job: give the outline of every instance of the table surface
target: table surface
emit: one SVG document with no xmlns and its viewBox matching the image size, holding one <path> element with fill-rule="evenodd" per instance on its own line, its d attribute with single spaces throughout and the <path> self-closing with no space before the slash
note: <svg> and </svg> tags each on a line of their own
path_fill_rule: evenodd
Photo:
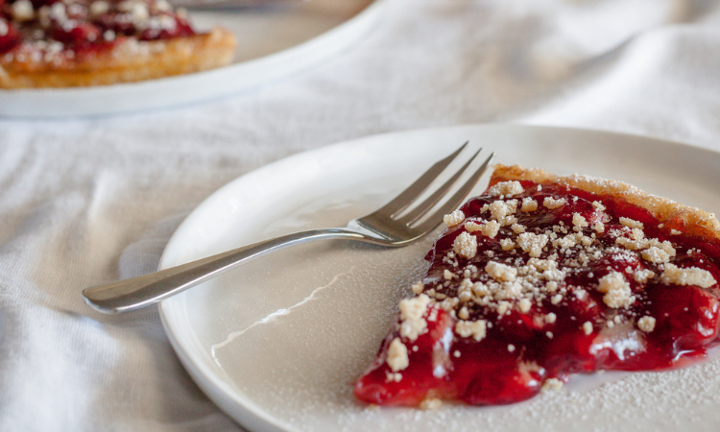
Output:
<svg viewBox="0 0 720 432">
<path fill-rule="evenodd" d="M 81 288 L 106 281 L 144 274 L 155 269 L 169 237 L 185 216 L 211 193 L 234 178 L 286 156 L 337 142 L 379 133 L 471 123 L 516 123 L 610 130 L 685 142 L 720 151 L 720 1 L 624 0 L 565 1 L 561 0 L 389 0 L 383 17 L 365 39 L 320 64 L 276 82 L 211 101 L 159 111 L 108 117 L 49 120 L 0 119 L 0 430 L 47 431 L 233 431 L 242 430 L 212 404 L 185 373 L 170 346 L 155 308 L 117 316 L 100 315 L 87 307 L 80 296 Z"/>
</svg>

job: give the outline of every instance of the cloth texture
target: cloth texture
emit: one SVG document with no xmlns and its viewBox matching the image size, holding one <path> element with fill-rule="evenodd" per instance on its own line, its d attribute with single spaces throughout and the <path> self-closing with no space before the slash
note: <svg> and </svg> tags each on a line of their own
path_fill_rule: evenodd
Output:
<svg viewBox="0 0 720 432">
<path fill-rule="evenodd" d="M 97 118 L 50 120 L 0 119 L 0 431 L 236 431 L 243 430 L 206 398 L 183 369 L 165 336 L 156 307 L 114 317 L 90 310 L 79 295 L 84 287 L 154 271 L 168 238 L 187 214 L 220 186 L 245 173 L 292 154 L 371 134 L 459 124 L 502 122 L 600 129 L 658 137 L 720 150 L 720 0 L 388 0 L 382 18 L 364 39 L 341 53 L 298 74 L 261 87 L 215 100 L 166 110 Z"/>
</svg>

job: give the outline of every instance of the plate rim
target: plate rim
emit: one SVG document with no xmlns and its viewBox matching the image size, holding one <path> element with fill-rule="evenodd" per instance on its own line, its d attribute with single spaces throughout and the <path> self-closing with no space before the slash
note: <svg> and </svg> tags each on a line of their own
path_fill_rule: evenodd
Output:
<svg viewBox="0 0 720 432">
<path fill-rule="evenodd" d="M 165 268 L 168 251 L 172 248 L 189 224 L 193 215 L 203 211 L 210 201 L 220 196 L 227 190 L 233 189 L 236 183 L 244 181 L 245 177 L 259 175 L 266 171 L 272 171 L 282 164 L 290 164 L 308 157 L 328 151 L 338 151 L 344 147 L 361 145 L 365 141 L 392 139 L 394 137 L 409 134 L 470 129 L 514 129 L 550 131 L 562 133 L 586 133 L 599 134 L 622 139 L 639 139 L 645 141 L 655 141 L 658 145 L 687 147 L 716 158 L 720 157 L 720 151 L 690 143 L 670 140 L 649 135 L 643 135 L 597 129 L 538 125 L 518 123 L 468 123 L 449 126 L 402 130 L 359 137 L 346 140 L 304 151 L 279 159 L 235 178 L 219 188 L 203 200 L 183 221 L 176 229 L 170 238 L 160 257 L 158 270 Z M 229 417 L 250 430 L 293 431 L 297 429 L 280 421 L 269 414 L 248 398 L 240 400 L 237 394 L 220 391 L 229 385 L 221 380 L 200 362 L 192 360 L 192 355 L 185 350 L 183 345 L 173 332 L 168 318 L 173 312 L 170 305 L 171 301 L 166 300 L 157 305 L 163 327 L 174 350 L 184 367 L 198 387 Z M 226 405 L 231 400 L 235 409 L 240 408 L 251 416 L 241 422 L 229 412 Z M 210 388 L 208 383 L 214 384 L 214 388 Z"/>
<path fill-rule="evenodd" d="M 165 108 L 179 107 L 225 97 L 275 82 L 284 78 L 303 71 L 339 53 L 361 40 L 381 16 L 381 11 L 389 0 L 371 0 L 360 12 L 334 27 L 294 46 L 260 57 L 209 70 L 136 82 L 98 86 L 65 88 L 15 89 L 0 89 L 0 98 L 4 103 L 0 105 L 0 118 L 11 118 L 31 120 L 95 117 L 144 112 Z M 127 102 L 149 91 L 164 97 L 150 100 L 144 99 L 140 102 Z M 126 102 L 111 106 L 96 101 L 122 97 Z M 191 93 L 181 91 L 204 84 L 209 90 Z"/>
</svg>

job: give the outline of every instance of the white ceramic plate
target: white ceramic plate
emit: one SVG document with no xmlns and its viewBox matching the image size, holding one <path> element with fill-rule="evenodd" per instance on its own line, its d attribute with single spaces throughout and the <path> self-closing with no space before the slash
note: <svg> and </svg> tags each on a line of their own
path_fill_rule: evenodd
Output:
<svg viewBox="0 0 720 432">
<path fill-rule="evenodd" d="M 383 0 L 313 0 L 304 2 L 282 4 L 268 7 L 214 12 L 191 12 L 191 18 L 198 29 L 209 29 L 214 25 L 221 24 L 235 33 L 238 43 L 235 62 L 229 66 L 209 71 L 136 83 L 84 88 L 54 89 L 0 90 L 0 116 L 42 118 L 102 115 L 175 106 L 223 96 L 273 81 L 299 72 L 337 53 L 358 41 L 369 31 L 380 14 Z"/>
<path fill-rule="evenodd" d="M 385 250 L 340 242 L 318 243 L 279 252 L 163 302 L 159 308 L 170 339 L 183 364 L 200 387 L 230 416 L 252 431 L 436 431 L 603 430 L 672 431 L 692 424 L 692 431 L 717 431 L 720 424 L 720 359 L 672 372 L 577 377 L 557 395 L 541 395 L 525 403 L 501 407 L 446 406 L 434 412 L 409 409 L 367 409 L 352 400 L 352 383 L 371 362 L 396 312 L 397 302 L 426 269 L 422 257 L 433 241 L 429 238 L 420 244 L 397 250 Z M 582 173 L 624 180 L 649 191 L 713 211 L 720 212 L 720 154 L 689 146 L 641 137 L 591 131 L 509 125 L 455 127 L 381 135 L 330 146 L 281 160 L 235 180 L 211 196 L 188 217 L 171 239 L 161 261 L 162 269 L 270 236 L 311 227 L 338 226 L 383 204 L 435 161 L 467 140 L 497 153 L 497 162 L 541 167 L 561 174 Z M 483 190 L 488 180 L 482 179 L 476 191 Z"/>
</svg>

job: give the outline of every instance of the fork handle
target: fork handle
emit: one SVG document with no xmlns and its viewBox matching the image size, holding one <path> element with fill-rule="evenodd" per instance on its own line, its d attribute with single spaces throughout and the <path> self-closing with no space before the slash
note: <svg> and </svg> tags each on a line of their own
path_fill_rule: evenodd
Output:
<svg viewBox="0 0 720 432">
<path fill-rule="evenodd" d="M 271 252 L 291 246 L 319 240 L 339 239 L 352 240 L 377 244 L 379 240 L 358 232 L 342 228 L 323 229 L 302 231 L 273 238 L 177 266 L 142 276 L 87 288 L 83 292 L 86 302 L 96 310 L 106 313 L 115 313 L 131 311 L 153 304 L 183 291 L 256 258 Z"/>
</svg>

